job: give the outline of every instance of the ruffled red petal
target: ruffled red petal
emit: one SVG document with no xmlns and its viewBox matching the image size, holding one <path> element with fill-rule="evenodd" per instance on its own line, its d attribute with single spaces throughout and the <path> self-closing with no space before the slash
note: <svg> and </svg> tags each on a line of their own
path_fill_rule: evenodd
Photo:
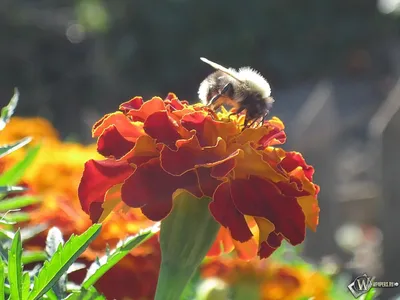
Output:
<svg viewBox="0 0 400 300">
<path fill-rule="evenodd" d="M 258 254 L 260 258 L 267 258 L 281 245 L 283 238 L 282 236 L 275 233 L 276 232 L 271 232 L 267 239 L 267 241 L 262 242 L 260 245 L 259 249 Z"/>
<path fill-rule="evenodd" d="M 98 218 L 101 214 L 101 205 L 104 201 L 105 194 L 113 186 L 122 182 L 132 174 L 133 170 L 131 166 L 126 161 L 104 160 L 100 161 L 90 160 L 85 163 L 83 175 L 78 188 L 78 194 L 81 204 L 83 210 L 90 215 L 92 219 L 98 220 Z"/>
<path fill-rule="evenodd" d="M 199 142 L 202 147 L 209 146 L 214 146 L 217 142 L 218 138 L 227 141 L 228 137 L 236 134 L 237 130 L 236 125 L 230 122 L 222 122 L 213 120 L 208 114 L 203 111 L 198 112 L 190 113 L 183 116 L 181 122 L 183 127 L 190 131 L 195 130 Z"/>
<path fill-rule="evenodd" d="M 114 124 L 105 129 L 99 138 L 97 144 L 97 152 L 106 157 L 113 157 L 119 159 L 125 155 L 134 147 L 135 143 L 127 140 L 124 136 L 122 136 Z"/>
<path fill-rule="evenodd" d="M 216 145 L 213 147 L 202 148 L 199 143 L 197 136 L 193 136 L 187 140 L 181 140 L 176 143 L 178 150 L 172 150 L 168 147 L 164 147 L 161 152 L 161 165 L 167 172 L 173 175 L 180 175 L 194 168 L 201 166 L 210 167 L 214 167 L 213 172 L 214 177 L 222 177 L 229 173 L 233 168 L 235 166 L 234 157 L 238 155 L 240 151 L 236 151 L 229 155 L 226 151 L 226 143 L 222 140 L 218 140 Z M 219 167 L 218 165 L 223 165 Z"/>
<path fill-rule="evenodd" d="M 176 141 L 182 138 L 181 132 L 178 125 L 173 123 L 175 122 L 167 115 L 169 114 L 165 111 L 160 111 L 152 114 L 147 118 L 144 127 L 145 132 L 159 143 L 162 143 L 175 150 L 175 145 Z"/>
<path fill-rule="evenodd" d="M 123 111 L 125 113 L 129 112 L 131 110 L 138 110 L 142 106 L 144 102 L 142 97 L 138 96 L 137 96 L 123 103 L 119 106 L 119 110 Z"/>
<path fill-rule="evenodd" d="M 129 163 L 134 164 L 138 166 L 149 161 L 151 159 L 159 156 L 160 154 L 157 148 L 155 141 L 150 137 L 146 135 L 142 135 L 144 136 L 139 137 L 135 145 L 122 159 L 126 159 Z"/>
<path fill-rule="evenodd" d="M 156 221 L 160 221 L 168 215 L 172 208 L 173 193 L 178 189 L 184 189 L 198 197 L 202 196 L 198 183 L 197 175 L 194 171 L 188 172 L 181 176 L 173 176 L 167 173 L 162 169 L 158 158 L 154 158 L 148 162 L 139 166 L 133 174 L 126 180 L 121 189 L 122 200 L 129 206 L 142 209 L 143 214 L 147 216 L 151 220 Z"/>
<path fill-rule="evenodd" d="M 281 162 L 280 164 L 286 172 L 290 172 L 297 168 L 297 167 L 301 166 L 304 172 L 304 173 L 308 180 L 312 181 L 314 172 L 314 168 L 306 163 L 304 159 L 300 153 L 296 152 L 287 152 L 285 157 Z"/>
<path fill-rule="evenodd" d="M 268 133 L 261 138 L 258 142 L 258 144 L 260 144 L 262 148 L 269 146 L 277 145 L 285 143 L 286 139 L 286 135 L 284 131 L 284 125 L 281 120 L 275 117 L 271 118 L 273 119 L 264 122 L 264 127 L 268 128 Z"/>
<path fill-rule="evenodd" d="M 157 97 L 153 97 L 151 100 L 144 102 L 142 106 L 138 109 L 133 109 L 128 112 L 127 113 L 128 117 L 129 115 L 133 121 L 138 121 L 145 122 L 147 118 L 151 115 L 156 112 L 163 111 L 166 109 L 164 101 L 161 98 Z"/>
<path fill-rule="evenodd" d="M 126 139 L 134 142 L 140 136 L 144 134 L 142 126 L 132 124 L 130 120 L 121 112 L 114 112 L 116 113 L 109 114 L 105 116 L 94 125 L 92 132 L 93 137 L 98 137 L 103 133 L 105 129 L 112 125 L 116 127 L 121 135 Z"/>
<path fill-rule="evenodd" d="M 205 196 L 212 197 L 214 193 L 217 188 L 222 182 L 222 181 L 215 178 L 211 175 L 213 169 L 201 167 L 196 169 L 197 177 L 198 175 L 199 185 L 201 190 Z"/>
<path fill-rule="evenodd" d="M 301 181 L 300 183 L 296 182 L 291 182 L 291 183 L 280 181 L 282 182 L 278 182 L 274 183 L 280 190 L 284 195 L 292 197 L 297 197 L 306 196 L 310 195 L 310 193 L 304 190 L 300 189 L 301 187 Z"/>
<path fill-rule="evenodd" d="M 229 229 L 231 233 L 233 239 L 241 242 L 245 242 L 249 240 L 253 235 L 245 219 L 243 214 L 238 210 L 236 208 L 232 200 L 230 190 L 230 186 L 229 182 L 225 182 L 220 185 L 216 190 L 213 197 L 213 201 L 210 203 L 209 208 L 212 214 L 217 221 L 223 226 Z"/>
<path fill-rule="evenodd" d="M 271 182 L 254 176 L 250 176 L 249 180 L 243 179 L 236 179 L 231 182 L 231 192 L 233 201 L 235 206 L 242 214 L 252 216 L 259 217 L 267 219 L 275 225 L 275 232 L 280 233 L 289 240 L 292 245 L 297 245 L 304 241 L 305 235 L 305 216 L 296 198 L 282 194 L 278 187 Z"/>
</svg>

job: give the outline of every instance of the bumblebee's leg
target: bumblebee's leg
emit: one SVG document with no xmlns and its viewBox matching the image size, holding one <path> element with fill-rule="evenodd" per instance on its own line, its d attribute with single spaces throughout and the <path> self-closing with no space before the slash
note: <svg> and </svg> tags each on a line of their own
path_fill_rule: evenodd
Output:
<svg viewBox="0 0 400 300">
<path fill-rule="evenodd" d="M 220 97 L 225 95 L 226 93 L 232 89 L 232 85 L 233 84 L 229 83 L 225 85 L 221 91 L 221 92 L 212 97 L 208 103 L 207 106 L 209 106 L 216 102 Z M 217 109 L 216 107 L 215 109 Z"/>
<path fill-rule="evenodd" d="M 264 123 L 269 113 L 269 111 L 266 111 L 268 112 L 263 115 L 265 116 L 263 116 L 261 121 L 259 125 L 262 126 Z"/>
<path fill-rule="evenodd" d="M 260 119 L 256 119 L 254 120 L 253 121 L 248 127 L 252 127 L 255 123 L 256 122 Z"/>
<path fill-rule="evenodd" d="M 244 108 L 243 106 L 239 108 L 236 112 L 229 114 L 228 118 L 229 118 L 230 121 L 231 116 L 240 114 L 244 109 L 245 111 L 245 106 Z"/>
<path fill-rule="evenodd" d="M 247 115 L 246 117 L 243 125 L 243 127 L 244 125 L 243 130 L 247 128 L 248 127 L 247 123 L 248 125 L 249 119 L 248 120 Z"/>
</svg>

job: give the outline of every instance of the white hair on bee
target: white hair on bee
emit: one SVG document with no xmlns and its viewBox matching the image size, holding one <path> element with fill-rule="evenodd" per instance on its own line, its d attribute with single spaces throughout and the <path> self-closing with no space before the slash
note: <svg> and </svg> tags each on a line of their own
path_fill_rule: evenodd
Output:
<svg viewBox="0 0 400 300">
<path fill-rule="evenodd" d="M 199 87 L 198 94 L 200 101 L 201 99 L 202 104 L 207 105 L 208 102 L 207 97 L 207 96 L 209 92 L 209 84 L 208 80 L 204 80 L 200 85 Z"/>
<path fill-rule="evenodd" d="M 250 89 L 254 90 L 260 93 L 263 98 L 266 98 L 270 97 L 271 93 L 271 89 L 269 84 L 265 78 L 257 71 L 249 67 L 242 67 L 237 71 L 238 76 L 244 83 L 250 87 Z M 272 99 L 271 97 L 271 101 L 273 101 Z"/>
</svg>

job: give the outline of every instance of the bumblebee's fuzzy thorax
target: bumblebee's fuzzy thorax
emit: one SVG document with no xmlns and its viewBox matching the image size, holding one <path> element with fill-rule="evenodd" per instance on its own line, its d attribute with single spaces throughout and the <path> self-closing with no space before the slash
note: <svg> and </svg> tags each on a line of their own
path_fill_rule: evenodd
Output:
<svg viewBox="0 0 400 300">
<path fill-rule="evenodd" d="M 226 68 L 204 58 L 200 59 L 214 67 L 217 71 L 209 75 L 200 85 L 198 92 L 199 97 L 203 104 L 207 105 L 212 109 L 217 110 L 222 104 L 227 104 L 236 108 L 236 113 L 246 113 L 245 128 L 249 123 L 253 124 L 260 119 L 264 120 L 269 111 L 274 101 L 271 96 L 271 89 L 269 84 L 263 76 L 255 70 L 249 67 L 244 67 L 237 70 L 230 68 Z"/>
</svg>

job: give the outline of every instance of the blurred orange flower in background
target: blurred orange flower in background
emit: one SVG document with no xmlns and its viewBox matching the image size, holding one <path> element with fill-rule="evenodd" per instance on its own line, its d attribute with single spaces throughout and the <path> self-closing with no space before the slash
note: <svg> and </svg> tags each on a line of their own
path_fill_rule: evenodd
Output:
<svg viewBox="0 0 400 300">
<path fill-rule="evenodd" d="M 286 151 L 275 146 L 285 143 L 284 124 L 275 117 L 256 128 L 247 128 L 243 130 L 244 116 L 230 116 L 226 110 L 216 114 L 200 104 L 190 105 L 185 101 L 181 101 L 172 93 L 164 100 L 156 96 L 145 103 L 141 97 L 136 97 L 120 105 L 120 111 L 106 115 L 93 126 L 93 136 L 98 138 L 96 150 L 107 159 L 103 160 L 90 159 L 86 164 L 79 190 L 79 195 L 83 210 L 90 215 L 93 221 L 104 219 L 113 209 L 117 210 L 125 206 L 139 208 L 150 220 L 159 221 L 165 218 L 171 211 L 177 190 L 183 189 L 198 197 L 207 196 L 212 199 L 208 209 L 222 227 L 210 254 L 216 255 L 236 248 L 241 256 L 248 259 L 257 253 L 262 259 L 270 256 L 284 239 L 295 245 L 300 244 L 305 238 L 306 225 L 314 231 L 318 223 L 319 209 L 317 199 L 319 187 L 312 182 L 314 169 L 306 163 L 300 153 Z M 123 203 L 118 203 L 113 196 L 119 190 Z"/>
<path fill-rule="evenodd" d="M 33 163 L 26 171 L 22 180 L 30 189 L 29 193 L 41 198 L 42 200 L 39 204 L 29 208 L 30 219 L 27 225 L 35 225 L 45 223 L 50 227 L 55 226 L 61 229 L 66 239 L 72 234 L 79 234 L 84 232 L 91 224 L 89 217 L 81 208 L 77 193 L 77 189 L 82 175 L 84 164 L 88 159 L 101 157 L 96 151 L 96 145 L 85 146 L 77 143 L 59 141 L 57 130 L 46 119 L 13 117 L 5 130 L 0 131 L 0 144 L 11 143 L 28 136 L 33 138 L 32 144 L 41 144 L 38 154 Z M 155 289 L 161 256 L 157 236 L 135 249 L 110 271 L 103 276 L 96 286 L 107 298 L 124 299 L 152 299 Z M 127 214 L 115 213 L 110 218 L 111 222 L 105 222 L 100 235 L 82 255 L 88 265 L 98 256 L 104 255 L 106 246 L 115 247 L 118 241 L 129 235 L 137 234 L 140 230 L 155 224 L 142 215 L 140 209 L 130 210 Z M 7 170 L 24 157 L 27 148 L 23 148 L 1 159 L 1 166 L 3 170 Z M 31 249 L 43 249 L 46 237 L 46 231 L 25 245 Z M 78 271 L 69 277 L 73 279 L 83 279 Z M 131 278 L 130 284 L 125 284 L 123 280 L 128 274 Z M 136 288 L 131 288 L 133 283 Z"/>
<path fill-rule="evenodd" d="M 272 259 L 266 261 L 254 260 L 247 262 L 232 258 L 209 261 L 201 266 L 201 275 L 203 279 L 212 278 L 219 278 L 226 282 L 230 288 L 234 289 L 247 284 L 251 283 L 253 287 L 259 289 L 260 300 L 287 300 L 306 299 L 311 298 L 315 300 L 333 300 L 329 295 L 332 285 L 330 278 L 319 272 L 314 270 L 306 265 L 297 266 L 285 265 Z"/>
</svg>

